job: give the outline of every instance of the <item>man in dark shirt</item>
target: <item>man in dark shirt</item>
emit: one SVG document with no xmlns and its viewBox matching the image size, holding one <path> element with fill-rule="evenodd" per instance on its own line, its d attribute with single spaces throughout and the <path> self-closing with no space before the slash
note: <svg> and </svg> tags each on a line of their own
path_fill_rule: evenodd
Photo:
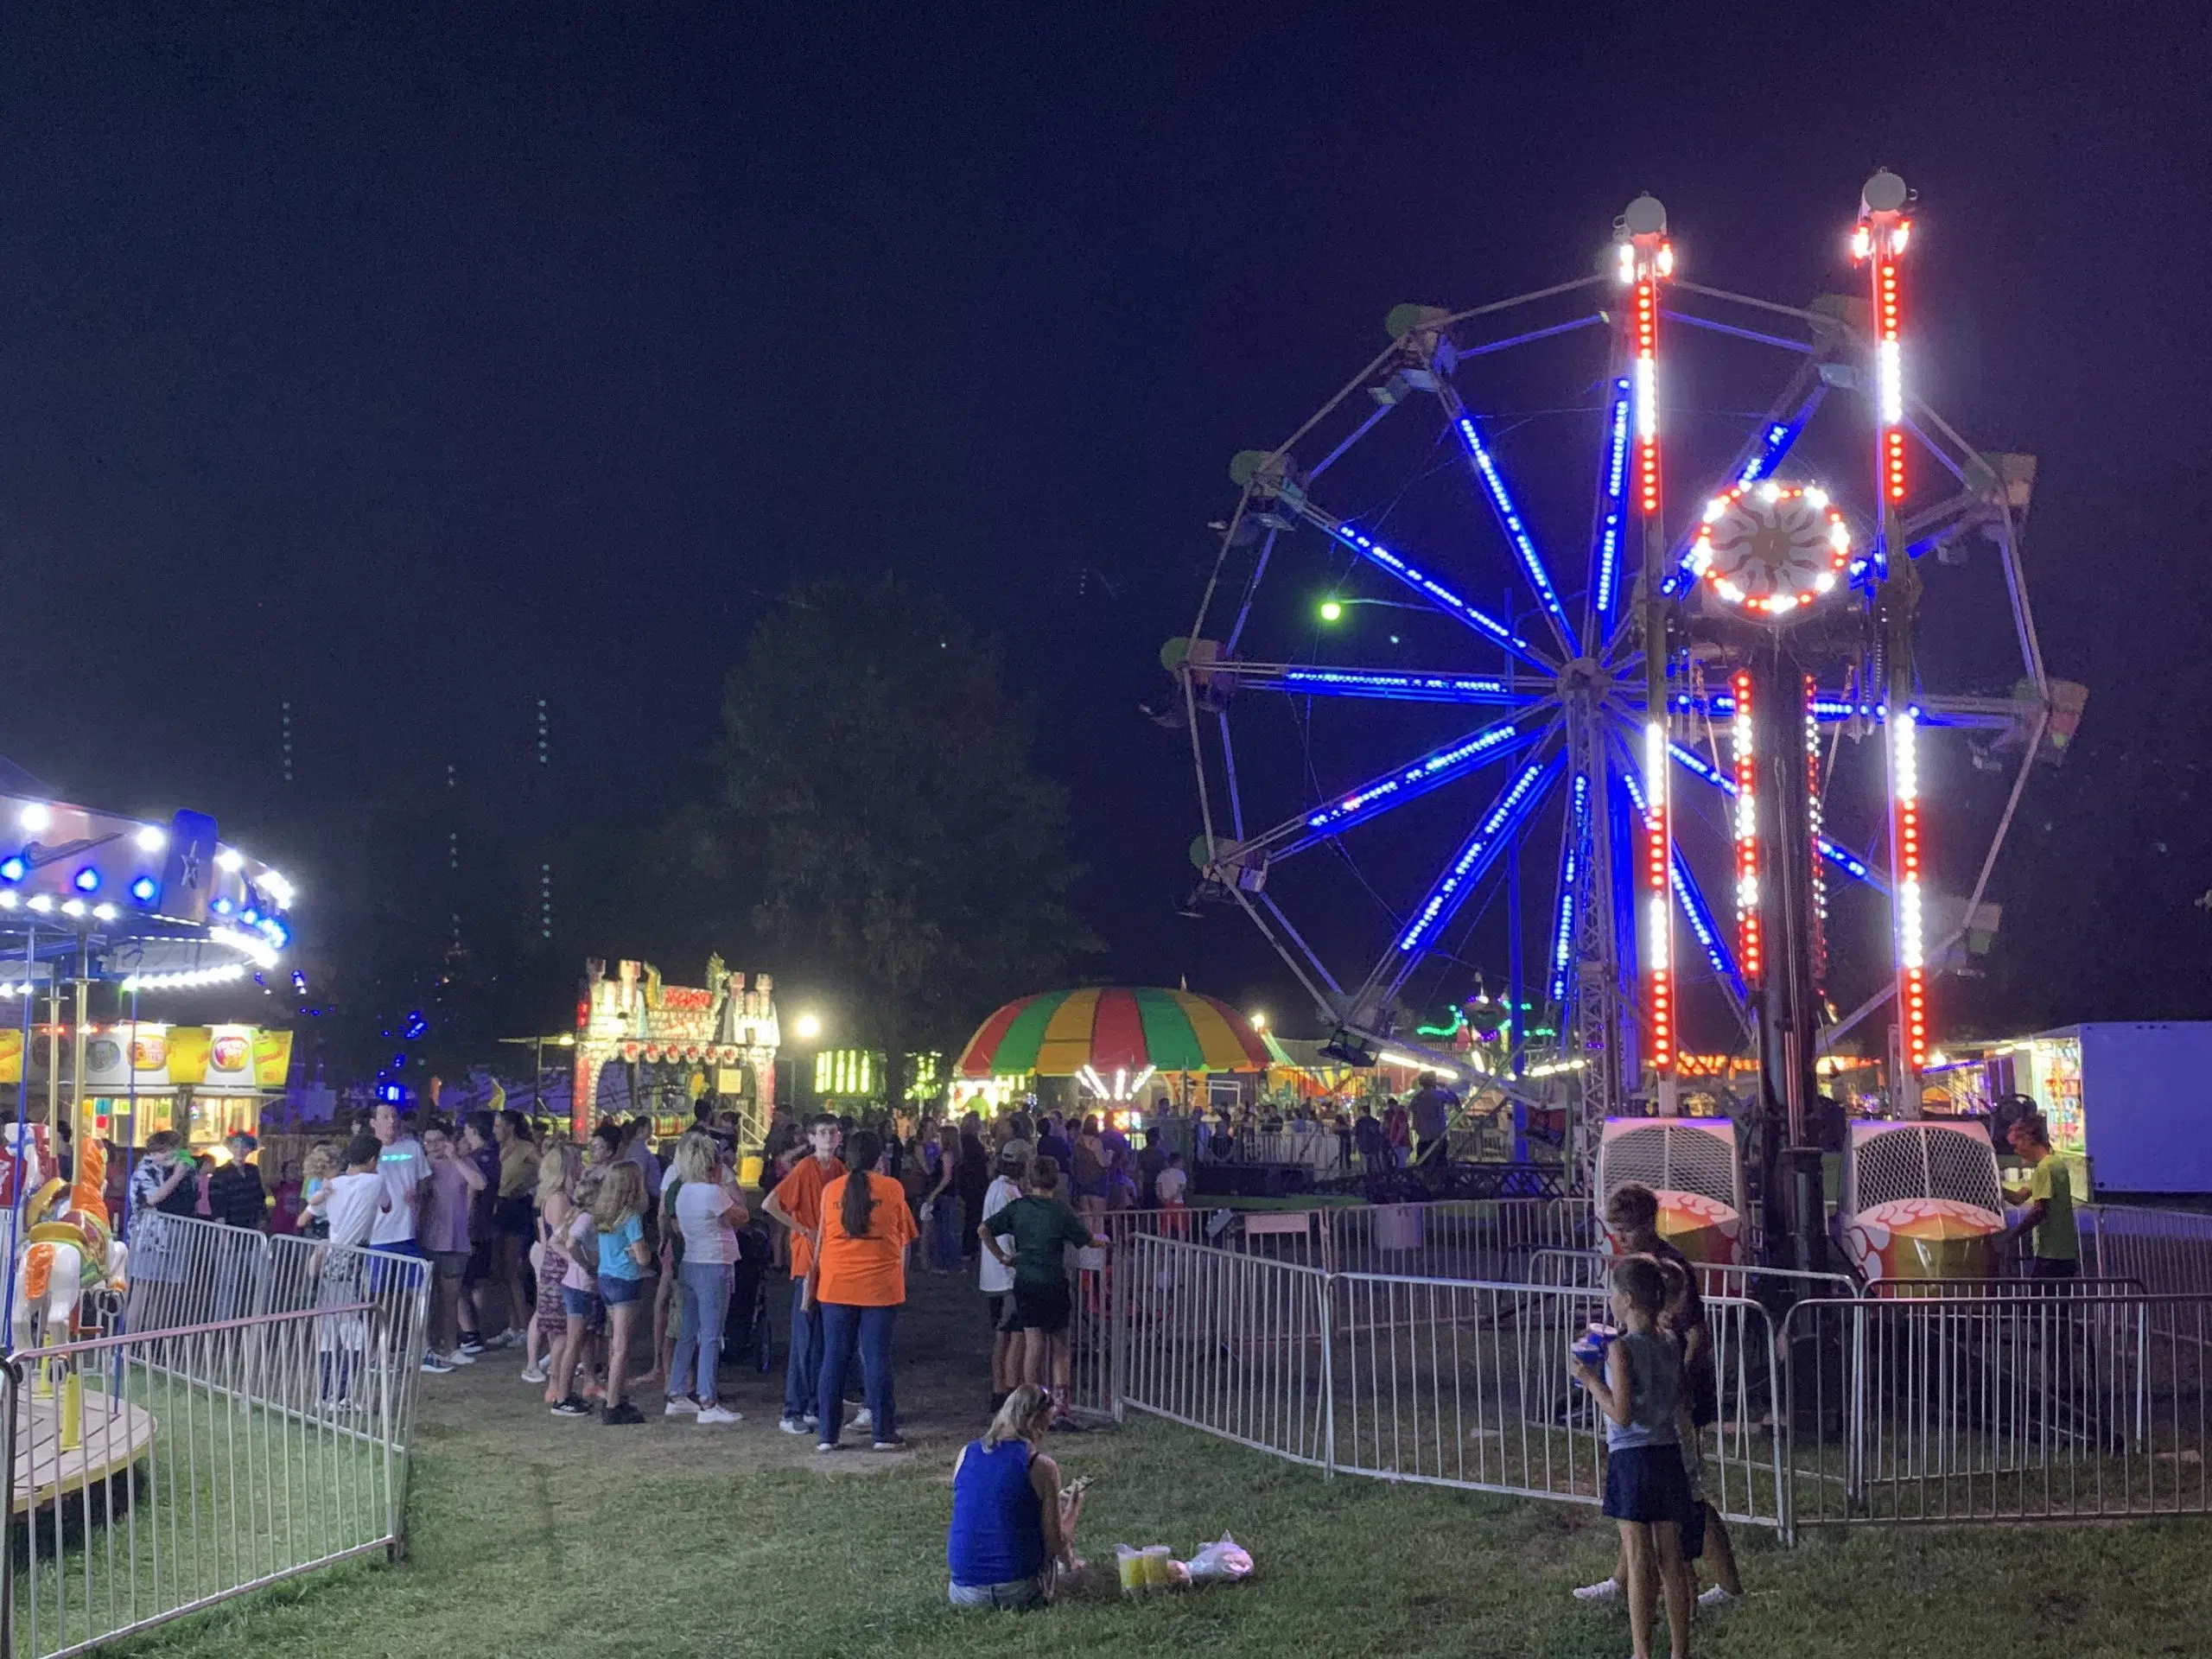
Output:
<svg viewBox="0 0 2212 1659">
<path fill-rule="evenodd" d="M 1071 1207 L 1053 1196 L 1061 1174 L 1056 1160 L 1041 1154 L 1032 1163 L 1024 1195 L 984 1218 L 977 1232 L 982 1247 L 1013 1271 L 1013 1285 L 1000 1328 L 1021 1337 L 1020 1367 L 1024 1382 L 1046 1388 L 1048 1370 L 1057 1408 L 1052 1427 L 1065 1429 L 1077 1427 L 1068 1412 L 1071 1364 L 1069 1331 L 1073 1305 L 1065 1272 L 1065 1252 L 1068 1247 L 1088 1248 L 1099 1243 Z M 998 1240 L 1010 1235 L 1015 1246 L 1010 1256 Z"/>
<path fill-rule="evenodd" d="M 208 1184 L 209 1207 L 213 1217 L 227 1226 L 258 1231 L 265 1226 L 267 1198 L 258 1169 L 247 1160 L 257 1148 L 257 1138 L 249 1133 L 231 1135 L 226 1142 L 232 1158 L 212 1172 Z"/>
<path fill-rule="evenodd" d="M 1441 1163 L 1448 1160 L 1447 1141 L 1448 1114 L 1455 1101 L 1433 1072 L 1422 1072 L 1418 1078 L 1419 1088 L 1408 1103 L 1413 1128 L 1418 1142 L 1415 1161 L 1421 1164 Z"/>
<path fill-rule="evenodd" d="M 1157 1176 L 1166 1166 L 1166 1154 L 1161 1145 L 1161 1135 L 1159 1129 L 1147 1129 L 1144 1133 L 1144 1147 L 1138 1155 L 1137 1163 L 1140 1207 L 1149 1209 L 1158 1207 L 1156 1187 Z"/>
</svg>

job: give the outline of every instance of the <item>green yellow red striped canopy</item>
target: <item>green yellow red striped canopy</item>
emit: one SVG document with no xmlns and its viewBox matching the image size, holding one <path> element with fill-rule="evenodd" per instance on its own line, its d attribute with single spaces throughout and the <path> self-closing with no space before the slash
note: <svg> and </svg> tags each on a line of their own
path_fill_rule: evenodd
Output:
<svg viewBox="0 0 2212 1659">
<path fill-rule="evenodd" d="M 1092 988 L 1038 994 L 1005 1004 L 984 1021 L 960 1053 L 955 1071 L 969 1077 L 1020 1075 L 1073 1076 L 1088 1065 L 1104 1077 L 1120 1070 L 1231 1071 L 1264 1070 L 1270 1059 L 1259 1034 L 1244 1017 L 1217 999 L 1185 991 L 1155 988 Z"/>
</svg>

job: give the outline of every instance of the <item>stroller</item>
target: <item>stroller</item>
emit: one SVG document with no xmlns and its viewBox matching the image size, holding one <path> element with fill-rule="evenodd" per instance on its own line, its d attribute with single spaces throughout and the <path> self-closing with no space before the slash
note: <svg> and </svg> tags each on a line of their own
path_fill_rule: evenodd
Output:
<svg viewBox="0 0 2212 1659">
<path fill-rule="evenodd" d="M 773 1242 L 766 1224 L 756 1221 L 737 1230 L 738 1253 L 730 1300 L 723 1328 L 722 1351 L 725 1360 L 748 1359 L 758 1372 L 767 1374 L 773 1360 L 767 1288 L 773 1256 Z"/>
</svg>

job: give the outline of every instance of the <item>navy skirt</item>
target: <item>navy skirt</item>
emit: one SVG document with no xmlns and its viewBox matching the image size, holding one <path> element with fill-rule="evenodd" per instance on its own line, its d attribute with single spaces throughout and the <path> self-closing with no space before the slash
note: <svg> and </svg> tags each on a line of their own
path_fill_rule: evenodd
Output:
<svg viewBox="0 0 2212 1659">
<path fill-rule="evenodd" d="M 1680 1446 L 1669 1444 L 1614 1448 L 1609 1455 L 1603 1511 L 1609 1517 L 1634 1522 L 1687 1524 L 1691 1519 L 1693 1503 Z"/>
</svg>

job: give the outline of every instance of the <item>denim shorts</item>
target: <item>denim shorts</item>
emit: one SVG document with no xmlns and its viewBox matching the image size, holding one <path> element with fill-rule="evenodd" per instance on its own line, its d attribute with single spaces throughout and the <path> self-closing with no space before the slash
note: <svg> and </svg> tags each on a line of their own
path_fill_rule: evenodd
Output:
<svg viewBox="0 0 2212 1659">
<path fill-rule="evenodd" d="M 610 1308 L 638 1301 L 642 1293 L 642 1280 L 605 1274 L 599 1281 L 599 1295 Z"/>
<path fill-rule="evenodd" d="M 1044 1605 L 1046 1599 L 1041 1576 L 989 1586 L 965 1586 L 956 1584 L 950 1586 L 950 1605 L 963 1608 L 992 1608 L 1006 1610 L 1026 1610 Z"/>
<path fill-rule="evenodd" d="M 570 1319 L 582 1320 L 588 1318 L 591 1313 L 594 1293 L 564 1286 L 562 1288 L 562 1300 L 566 1315 Z"/>
</svg>

